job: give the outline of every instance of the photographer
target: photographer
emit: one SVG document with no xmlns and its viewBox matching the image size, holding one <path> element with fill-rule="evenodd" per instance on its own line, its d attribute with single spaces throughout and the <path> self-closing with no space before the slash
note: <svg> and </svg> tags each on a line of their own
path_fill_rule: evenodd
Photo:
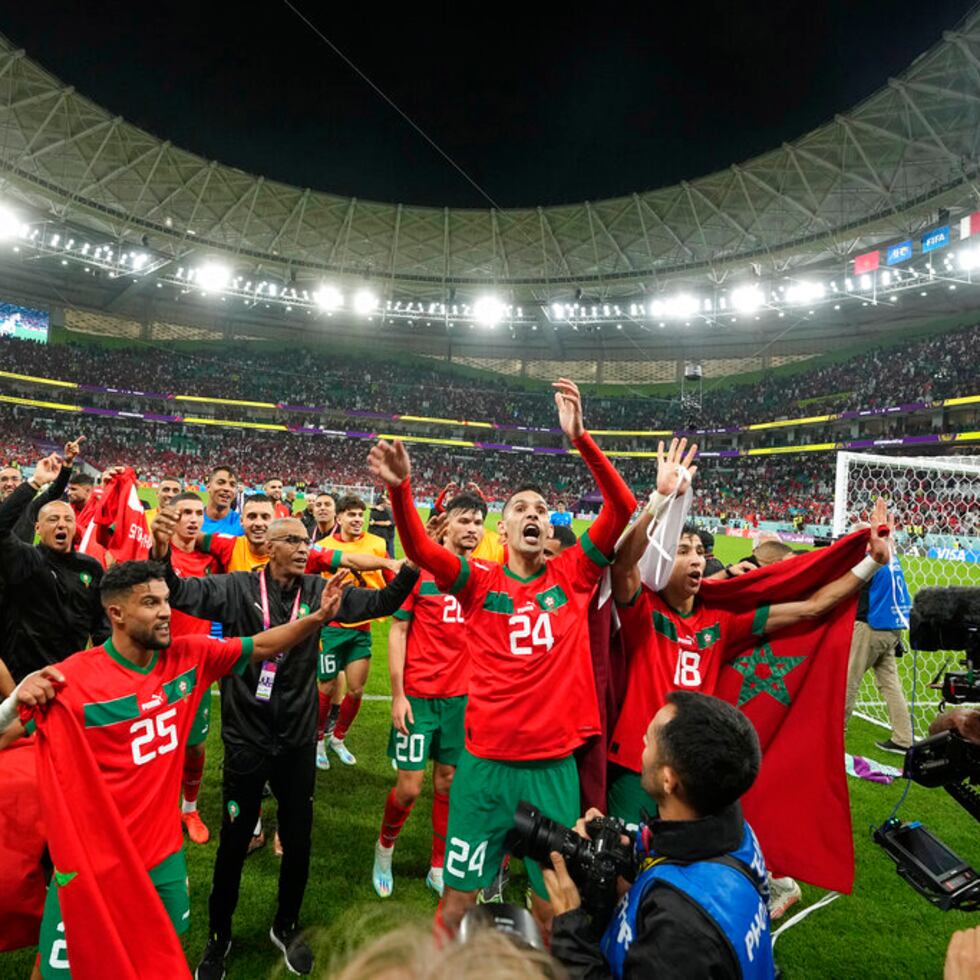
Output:
<svg viewBox="0 0 980 980">
<path fill-rule="evenodd" d="M 560 854 L 552 853 L 553 870 L 543 872 L 555 914 L 551 951 L 578 978 L 661 976 L 763 978 L 774 976 L 763 856 L 737 802 L 756 779 L 761 759 L 757 735 L 748 719 L 728 703 L 701 693 L 676 691 L 669 694 L 647 730 L 642 761 L 642 786 L 658 803 L 659 817 L 642 826 L 636 838 L 639 874 L 622 897 L 608 925 L 593 922 L 582 909 L 579 890 Z M 584 820 L 575 827 L 584 837 Z"/>
</svg>

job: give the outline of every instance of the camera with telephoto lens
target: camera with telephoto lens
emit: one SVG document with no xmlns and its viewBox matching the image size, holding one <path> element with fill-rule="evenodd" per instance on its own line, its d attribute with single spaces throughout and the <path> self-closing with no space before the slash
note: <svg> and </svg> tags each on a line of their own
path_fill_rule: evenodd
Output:
<svg viewBox="0 0 980 980">
<path fill-rule="evenodd" d="M 545 866 L 550 866 L 550 854 L 557 851 L 564 859 L 570 875 L 580 891 L 583 908 L 598 922 L 605 922 L 611 915 L 618 900 L 617 880 L 621 876 L 632 883 L 636 875 L 637 863 L 632 841 L 624 842 L 623 837 L 628 835 L 623 821 L 609 816 L 593 818 L 586 823 L 587 839 L 570 829 L 542 815 L 535 806 L 520 800 L 514 818 L 514 826 L 508 835 L 508 851 L 517 858 L 529 858 Z"/>
</svg>

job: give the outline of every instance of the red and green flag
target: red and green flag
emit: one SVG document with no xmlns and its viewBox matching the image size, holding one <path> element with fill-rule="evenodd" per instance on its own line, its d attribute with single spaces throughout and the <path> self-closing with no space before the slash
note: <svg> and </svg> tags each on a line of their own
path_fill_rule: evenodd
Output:
<svg viewBox="0 0 980 980">
<path fill-rule="evenodd" d="M 756 727 L 763 752 L 762 768 L 755 784 L 742 800 L 744 813 L 758 836 L 769 870 L 777 877 L 789 875 L 824 888 L 850 893 L 854 876 L 854 856 L 849 799 L 844 762 L 844 711 L 848 660 L 856 608 L 856 593 L 818 621 L 806 621 L 770 636 L 749 638 L 741 648 L 730 652 L 715 693 L 741 709 Z M 701 595 L 706 604 L 734 612 L 805 599 L 822 586 L 846 573 L 865 556 L 868 531 L 854 532 L 830 548 L 817 550 L 731 580 L 703 582 Z"/>
</svg>

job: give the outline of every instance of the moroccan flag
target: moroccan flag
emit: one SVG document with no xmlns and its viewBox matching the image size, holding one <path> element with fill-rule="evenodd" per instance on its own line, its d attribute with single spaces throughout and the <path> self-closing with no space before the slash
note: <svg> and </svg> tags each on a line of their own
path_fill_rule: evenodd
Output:
<svg viewBox="0 0 980 980">
<path fill-rule="evenodd" d="M 133 469 L 127 468 L 124 472 L 112 477 L 92 509 L 88 526 L 84 529 L 79 551 L 96 557 L 105 564 L 104 551 L 116 562 L 147 559 L 151 545 L 151 538 L 146 522 L 144 510 L 138 496 L 136 477 Z M 78 522 L 88 515 L 89 508 L 87 504 Z"/>
<path fill-rule="evenodd" d="M 119 980 L 189 980 L 190 974 L 177 934 L 106 787 L 83 730 L 71 709 L 56 698 L 32 715 L 37 727 L 37 780 L 57 886 L 72 976 L 83 978 L 110 977 Z"/>
<path fill-rule="evenodd" d="M 99 506 L 100 500 L 104 492 L 101 487 L 94 487 L 82 508 L 76 515 L 76 543 L 81 548 L 81 543 L 84 539 L 85 533 L 90 526 Z"/>
<path fill-rule="evenodd" d="M 855 873 L 850 807 L 844 762 L 844 714 L 847 668 L 858 594 L 817 621 L 807 621 L 768 637 L 749 639 L 742 648 L 729 652 L 715 694 L 740 708 L 753 723 L 759 735 L 763 754 L 760 775 L 742 801 L 744 813 L 758 836 L 769 870 L 777 877 L 789 875 L 824 888 L 850 893 Z M 813 551 L 731 580 L 702 583 L 701 598 L 713 607 L 736 611 L 804 599 L 857 564 L 865 554 L 869 531 L 857 531 L 829 548 Z"/>
<path fill-rule="evenodd" d="M 0 833 L 0 932 L 0 952 L 37 945 L 46 889 L 44 873 L 41 864 L 46 838 L 41 823 L 41 807 L 37 789 L 35 762 L 35 739 L 19 740 L 0 753 Z"/>
</svg>

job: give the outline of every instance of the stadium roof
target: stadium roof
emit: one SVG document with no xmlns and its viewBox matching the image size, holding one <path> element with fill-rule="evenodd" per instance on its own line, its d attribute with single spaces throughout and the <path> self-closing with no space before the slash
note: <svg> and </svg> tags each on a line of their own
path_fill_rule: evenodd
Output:
<svg viewBox="0 0 980 980">
<path fill-rule="evenodd" d="M 238 267 L 291 268 L 303 277 L 331 274 L 372 278 L 409 293 L 494 284 L 521 300 L 552 300 L 562 288 L 582 287 L 602 298 L 653 289 L 667 279 L 705 277 L 716 283 L 751 264 L 782 269 L 839 259 L 869 242 L 907 236 L 934 220 L 938 209 L 975 208 L 980 112 L 980 13 L 975 11 L 955 30 L 867 100 L 788 144 L 709 176 L 622 198 L 533 209 L 442 209 L 365 201 L 275 182 L 193 155 L 108 113 L 0 38 L 0 175 L 8 189 L 36 207 L 99 229 L 116 240 L 138 243 L 144 234 L 176 263 L 193 253 L 217 251 L 234 256 Z"/>
</svg>

